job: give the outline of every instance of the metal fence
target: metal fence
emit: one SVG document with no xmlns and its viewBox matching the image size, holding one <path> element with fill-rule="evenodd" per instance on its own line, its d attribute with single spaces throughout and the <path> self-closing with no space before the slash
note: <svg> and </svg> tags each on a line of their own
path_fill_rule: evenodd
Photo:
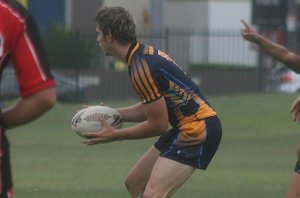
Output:
<svg viewBox="0 0 300 198">
<path fill-rule="evenodd" d="M 248 93 L 260 91 L 264 91 L 265 86 L 268 73 L 267 70 L 258 69 L 257 62 L 258 51 L 253 48 L 248 42 L 243 41 L 239 31 L 240 30 L 204 31 L 169 29 L 159 34 L 150 33 L 138 34 L 138 40 L 142 43 L 152 45 L 168 53 L 177 64 L 184 68 L 200 86 L 207 95 Z M 100 56 L 104 59 L 100 62 L 105 63 L 105 67 L 99 67 L 99 69 L 87 70 L 53 70 L 60 90 L 59 97 L 60 101 L 71 102 L 90 100 L 88 101 L 114 100 L 132 98 L 136 97 L 131 86 L 126 67 L 127 66 L 115 64 L 117 61 L 109 57 Z M 1 94 L 2 98 L 6 98 L 3 86 L 7 86 L 3 82 L 3 78 L 1 84 Z M 214 70 L 209 68 L 214 65 Z M 111 67 L 111 65 L 117 65 L 117 67 Z"/>
<path fill-rule="evenodd" d="M 163 32 L 158 34 L 145 33 L 139 35 L 139 40 L 143 43 L 153 45 L 158 48 L 165 51 L 180 65 L 184 68 L 189 69 L 188 66 L 192 64 L 219 64 L 226 65 L 249 66 L 255 66 L 257 58 L 257 51 L 242 39 L 239 30 L 224 30 L 204 31 L 188 29 L 167 29 Z"/>
</svg>

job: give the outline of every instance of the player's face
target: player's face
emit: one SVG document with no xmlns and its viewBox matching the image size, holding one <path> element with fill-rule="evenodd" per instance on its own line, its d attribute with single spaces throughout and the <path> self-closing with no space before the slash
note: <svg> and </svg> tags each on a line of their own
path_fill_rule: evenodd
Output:
<svg viewBox="0 0 300 198">
<path fill-rule="evenodd" d="M 97 37 L 97 41 L 99 46 L 105 54 L 105 55 L 110 56 L 111 56 L 110 49 L 110 42 L 111 44 L 109 37 L 110 36 L 104 36 L 102 31 L 99 27 L 99 26 L 96 27 Z"/>
</svg>

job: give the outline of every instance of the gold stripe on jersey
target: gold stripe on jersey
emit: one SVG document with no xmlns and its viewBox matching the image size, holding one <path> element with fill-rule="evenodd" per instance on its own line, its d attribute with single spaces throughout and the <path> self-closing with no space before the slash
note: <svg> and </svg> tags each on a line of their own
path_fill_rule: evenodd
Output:
<svg viewBox="0 0 300 198">
<path fill-rule="evenodd" d="M 196 95 L 192 95 L 188 93 L 188 92 L 177 85 L 170 81 L 169 84 L 169 88 L 168 92 L 164 96 L 170 100 L 171 100 L 174 105 L 172 109 L 176 117 L 179 122 L 178 125 L 181 126 L 187 123 L 193 122 L 199 120 L 216 115 L 216 112 L 200 98 Z M 194 114 L 190 116 L 185 116 L 183 112 L 180 109 L 181 106 L 186 104 L 189 100 L 193 100 L 199 104 L 199 106 L 198 111 Z"/>
<path fill-rule="evenodd" d="M 137 86 L 136 82 L 135 81 L 132 72 L 131 75 L 131 80 L 135 90 L 137 91 L 141 101 L 143 100 L 142 94 Z"/>
<path fill-rule="evenodd" d="M 176 144 L 180 145 L 181 146 L 192 145 L 197 144 L 203 142 L 206 138 L 206 127 L 205 120 L 200 120 L 202 121 L 198 121 L 190 122 L 180 126 L 180 131 Z"/>
<path fill-rule="evenodd" d="M 131 51 L 127 61 L 127 64 L 130 65 L 133 54 L 134 54 L 140 45 L 138 42 L 136 45 Z"/>
<path fill-rule="evenodd" d="M 135 87 L 136 87 L 139 94 L 143 97 L 142 101 L 144 102 L 148 102 L 156 99 L 162 96 L 160 94 L 156 85 L 151 75 L 147 62 L 143 59 L 139 61 L 135 60 L 135 62 L 132 62 L 131 68 L 132 72 L 132 81 L 136 83 Z"/>
<path fill-rule="evenodd" d="M 144 75 L 145 79 L 147 88 L 149 91 L 151 90 L 151 94 L 150 92 L 151 97 L 151 98 L 156 99 L 160 97 L 161 97 L 161 95 L 154 81 L 150 72 L 149 66 L 148 65 L 146 61 L 144 60 L 146 59 L 142 59 L 141 61 L 143 66 L 143 70 L 140 71 L 143 72 L 145 76 Z"/>
<path fill-rule="evenodd" d="M 150 99 L 149 95 L 145 89 L 145 88 L 142 83 L 140 76 L 138 72 L 138 67 L 141 67 L 141 64 L 137 65 L 136 63 L 132 63 L 131 68 L 131 75 L 132 73 L 131 78 L 133 83 L 136 90 L 139 94 L 142 99 L 141 101 L 144 102 L 149 101 Z"/>
<path fill-rule="evenodd" d="M 216 115 L 216 112 L 206 103 L 198 97 L 194 98 L 194 99 L 200 106 L 201 107 L 199 111 L 198 111 L 196 116 L 203 118 L 211 117 L 212 116 Z"/>
<path fill-rule="evenodd" d="M 185 105 L 188 101 L 192 99 L 191 95 L 189 94 L 183 89 L 171 81 L 169 81 L 169 89 L 167 93 L 166 92 L 165 97 L 172 101 L 172 102 L 174 105 L 173 109 L 177 119 L 180 120 L 183 118 L 185 117 L 180 109 L 180 106 Z"/>
<path fill-rule="evenodd" d="M 183 116 L 181 120 L 179 117 L 179 124 L 180 126 L 190 122 L 202 120 L 206 118 L 211 117 L 216 115 L 216 112 L 208 105 L 202 100 L 200 98 L 196 96 L 197 97 L 193 97 L 193 101 L 194 100 L 199 104 L 199 108 L 197 112 L 194 114 L 190 116 Z"/>
<path fill-rule="evenodd" d="M 169 83 L 169 87 L 170 93 L 177 93 L 175 94 L 171 94 L 174 96 L 170 98 L 172 99 L 172 100 L 176 105 L 180 105 L 178 104 L 189 102 L 187 101 L 191 99 L 190 93 L 189 95 L 184 89 L 183 89 L 177 85 L 170 81 Z"/>
<path fill-rule="evenodd" d="M 170 56 L 163 51 L 159 50 L 158 51 L 158 55 L 162 56 L 164 58 L 169 61 L 178 66 L 174 60 L 169 57 Z"/>
</svg>

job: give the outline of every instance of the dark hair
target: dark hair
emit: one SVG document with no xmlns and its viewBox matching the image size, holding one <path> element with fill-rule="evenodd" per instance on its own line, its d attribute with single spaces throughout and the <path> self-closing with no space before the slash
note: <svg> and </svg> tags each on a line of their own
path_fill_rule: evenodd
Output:
<svg viewBox="0 0 300 198">
<path fill-rule="evenodd" d="M 115 39 L 122 44 L 126 44 L 132 42 L 136 40 L 136 31 L 135 33 L 136 27 L 135 22 L 131 14 L 126 10 L 122 7 L 111 7 L 101 6 L 97 11 L 95 18 L 96 21 L 100 29 L 103 33 L 104 36 L 109 35 L 107 34 L 111 33 L 114 39 Z"/>
</svg>

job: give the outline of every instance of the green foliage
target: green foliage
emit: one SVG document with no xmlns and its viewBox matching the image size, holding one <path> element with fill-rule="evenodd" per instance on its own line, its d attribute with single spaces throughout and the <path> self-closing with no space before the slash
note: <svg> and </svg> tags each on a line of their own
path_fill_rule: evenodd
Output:
<svg viewBox="0 0 300 198">
<path fill-rule="evenodd" d="M 66 68 L 72 69 L 76 68 L 77 69 L 87 69 L 93 67 L 99 60 L 100 53 L 97 48 L 95 39 L 92 41 L 82 36 L 71 30 L 66 29 L 62 26 L 57 24 L 53 24 L 49 29 L 43 36 L 47 55 L 49 60 L 49 65 L 53 68 L 67 69 Z"/>
</svg>

